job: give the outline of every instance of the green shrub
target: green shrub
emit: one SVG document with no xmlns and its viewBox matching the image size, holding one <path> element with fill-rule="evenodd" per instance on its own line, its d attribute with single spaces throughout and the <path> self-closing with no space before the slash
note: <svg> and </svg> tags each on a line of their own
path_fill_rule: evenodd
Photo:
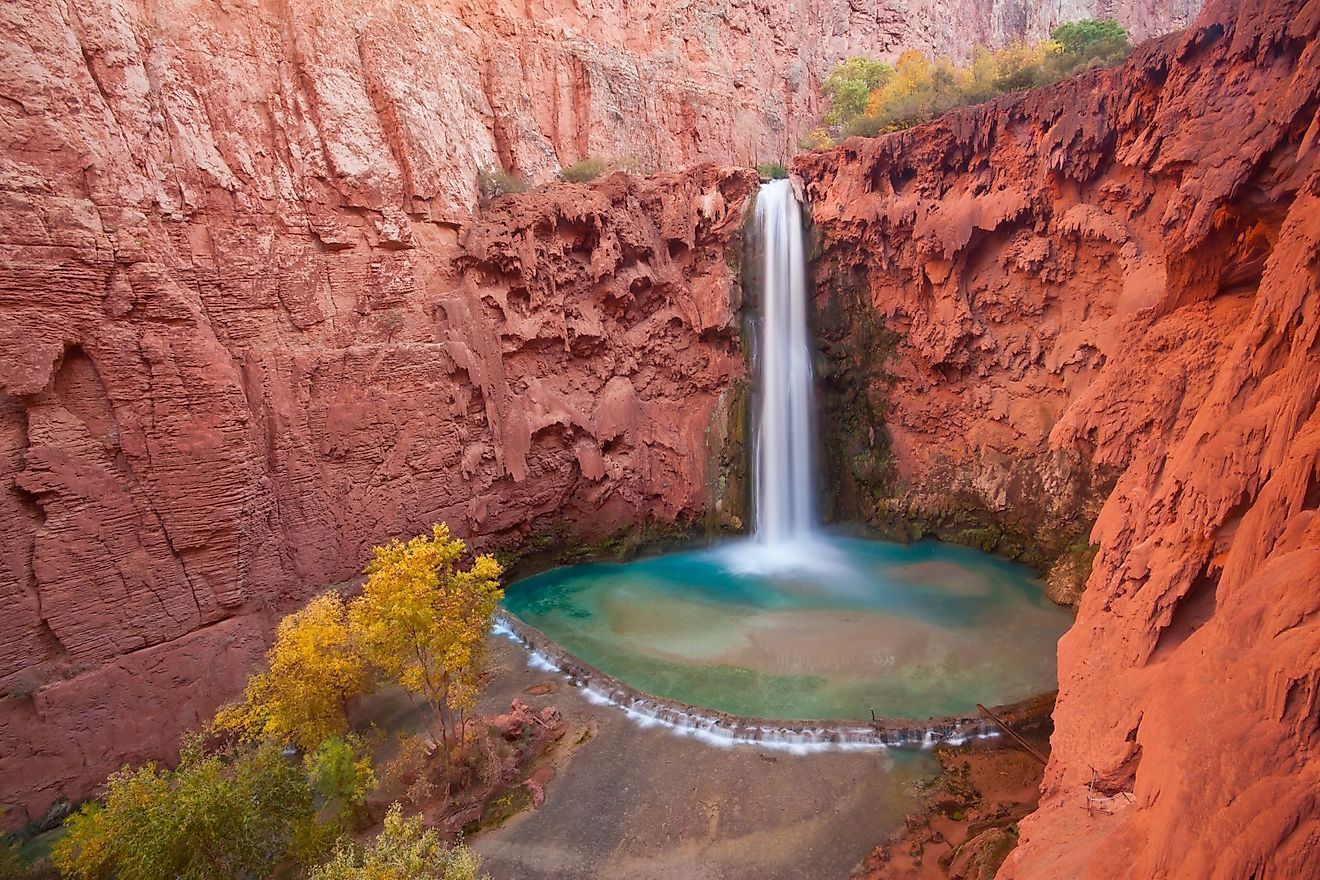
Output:
<svg viewBox="0 0 1320 880">
<path fill-rule="evenodd" d="M 594 180 L 602 175 L 608 169 L 605 160 L 589 157 L 560 170 L 558 177 L 563 181 L 575 183 L 582 183 Z"/>
<path fill-rule="evenodd" d="M 47 858 L 25 854 L 24 849 L 15 841 L 0 837 L 0 878 L 7 880 L 57 880 L 58 876 Z"/>
<path fill-rule="evenodd" d="M 783 163 L 777 162 L 757 164 L 756 169 L 759 175 L 764 179 L 786 179 L 788 176 L 788 169 Z"/>
<path fill-rule="evenodd" d="M 267 745 L 233 754 L 206 752 L 196 739 L 184 748 L 177 771 L 161 770 L 151 763 L 135 771 L 125 768 L 108 779 L 106 802 L 86 804 L 65 821 L 66 834 L 53 846 L 52 859 L 63 876 L 72 880 L 229 880 L 239 877 L 264 877 L 292 854 L 301 861 L 316 860 L 330 845 L 314 818 L 312 790 L 298 767 L 283 757 L 278 746 Z"/>
<path fill-rule="evenodd" d="M 895 76 L 895 68 L 889 64 L 861 57 L 853 57 L 835 65 L 820 87 L 822 94 L 829 99 L 830 106 L 825 115 L 825 122 L 829 125 L 841 125 L 860 115 L 865 111 L 868 98 L 873 91 L 890 81 Z"/>
<path fill-rule="evenodd" d="M 478 170 L 477 178 L 478 190 L 483 203 L 487 203 L 502 195 L 525 192 L 528 187 L 526 181 L 502 168 L 497 167 Z"/>
<path fill-rule="evenodd" d="M 1062 52 L 1085 63 L 1095 60 L 1107 63 L 1115 63 L 1127 55 L 1131 49 L 1128 32 L 1114 19 L 1089 19 L 1061 24 L 1052 31 L 1050 39 L 1061 47 Z"/>
<path fill-rule="evenodd" d="M 976 46 L 969 63 L 961 68 L 946 58 L 931 59 L 916 50 L 904 52 L 893 67 L 854 58 L 837 66 L 822 86 L 822 94 L 831 100 L 825 120 L 837 134 L 871 136 L 904 129 L 924 122 L 952 109 L 978 103 L 1009 92 L 1035 88 L 1090 68 L 1120 63 L 1132 49 L 1126 31 L 1113 20 L 1088 20 L 1059 25 L 1049 39 L 1034 43 L 1015 43 L 995 52 Z"/>
<path fill-rule="evenodd" d="M 325 802 L 333 805 L 343 813 L 350 813 L 365 802 L 367 794 L 375 787 L 377 782 L 370 759 L 362 742 L 355 737 L 330 736 L 314 752 L 305 757 L 305 771 L 315 793 Z"/>
<path fill-rule="evenodd" d="M 436 830 L 424 828 L 421 817 L 404 818 L 399 804 L 393 804 L 387 813 L 382 830 L 372 843 L 364 847 L 347 842 L 342 843 L 330 861 L 312 870 L 309 875 L 310 880 L 479 880 L 480 858 L 462 843 L 448 847 Z"/>
</svg>

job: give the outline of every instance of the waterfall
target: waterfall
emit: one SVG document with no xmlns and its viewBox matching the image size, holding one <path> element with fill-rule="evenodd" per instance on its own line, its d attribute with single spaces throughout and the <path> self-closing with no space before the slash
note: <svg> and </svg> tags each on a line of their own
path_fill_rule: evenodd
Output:
<svg viewBox="0 0 1320 880">
<path fill-rule="evenodd" d="M 760 403 L 755 460 L 755 539 L 761 545 L 777 546 L 810 538 L 816 527 L 815 486 L 813 476 L 813 398 L 804 247 L 800 209 L 788 180 L 775 180 L 762 185 L 756 201 L 756 229 L 763 255 L 761 311 L 763 316 L 758 355 Z"/>
</svg>

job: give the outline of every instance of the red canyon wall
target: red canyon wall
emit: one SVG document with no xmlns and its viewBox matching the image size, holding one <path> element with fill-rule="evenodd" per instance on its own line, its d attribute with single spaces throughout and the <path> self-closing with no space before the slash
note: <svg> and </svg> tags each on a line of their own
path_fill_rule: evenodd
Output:
<svg viewBox="0 0 1320 880">
<path fill-rule="evenodd" d="M 823 242 L 817 268 L 824 314 L 837 297 L 858 296 L 882 319 L 891 351 L 868 391 L 885 421 L 873 431 L 891 469 L 875 508 L 932 514 L 963 505 L 1006 516 L 1100 506 L 1091 539 L 1099 546 L 1074 626 L 1060 643 L 1060 694 L 1044 796 L 1000 878 L 1295 878 L 1320 876 L 1320 261 L 1320 3 L 1315 0 L 1215 3 L 1189 31 L 1140 47 L 1125 66 L 949 115 L 924 127 L 797 161 Z"/>
<path fill-rule="evenodd" d="M 507 202 L 474 221 L 476 169 L 503 163 L 538 180 L 584 155 L 630 156 L 668 168 L 703 159 L 750 161 L 784 155 L 818 113 L 814 84 L 839 56 L 920 47 L 943 52 L 1045 31 L 1059 17 L 1112 9 L 1141 36 L 1181 22 L 1195 5 L 1187 0 L 1069 4 L 1042 12 L 1020 2 L 805 2 L 506 4 L 416 0 L 166 0 L 19 0 L 0 10 L 0 609 L 0 801 L 18 805 L 5 822 L 20 821 L 62 792 L 80 793 L 121 760 L 166 754 L 175 734 L 236 688 L 246 665 L 260 653 L 267 609 L 354 574 L 369 544 L 444 517 L 466 535 L 520 535 L 554 518 L 611 526 L 694 516 L 709 503 L 706 426 L 741 365 L 731 316 L 738 303 L 724 256 L 752 182 L 747 174 L 707 168 L 642 184 L 614 178 L 589 189 L 554 189 Z"/>
<path fill-rule="evenodd" d="M 717 0 L 679 4 L 668 0 L 504 3 L 493 0 L 165 0 L 64 0 L 48 3 L 7 3 L 3 16 L 7 113 L 45 111 L 65 125 L 76 115 L 97 152 L 130 145 L 162 210 L 185 208 L 195 193 L 180 192 L 167 167 L 177 165 L 202 173 L 198 183 L 264 198 L 303 187 L 323 169 L 344 181 L 349 199 L 368 208 L 388 203 L 445 220 L 472 208 L 477 169 L 503 165 L 540 182 L 587 155 L 628 158 L 666 171 L 704 160 L 752 163 L 785 157 L 820 117 L 817 85 L 834 63 L 849 54 L 892 55 L 907 47 L 965 55 L 974 42 L 1000 44 L 1019 36 L 1042 36 L 1061 19 L 1113 13 L 1140 39 L 1185 25 L 1200 0 L 1078 0 L 1045 6 L 1020 0 L 884 0 L 863 5 L 840 0 Z M 273 131 L 288 139 L 292 166 L 260 150 Z"/>
<path fill-rule="evenodd" d="M 413 200 L 439 196 L 402 173 L 422 148 L 393 142 L 368 114 L 313 126 L 312 85 L 278 64 L 248 69 L 251 87 L 218 104 L 185 89 L 118 6 L 70 21 L 66 7 L 20 32 L 13 4 L 5 7 L 4 165 L 0 175 L 0 725 L 0 794 L 10 825 L 41 814 L 58 794 L 83 795 L 122 761 L 168 756 L 179 732 L 234 694 L 263 648 L 270 613 L 359 571 L 370 545 L 445 519 L 461 535 L 505 543 L 563 526 L 591 534 L 653 521 L 691 520 L 709 506 L 707 447 L 717 447 L 725 392 L 744 369 L 735 317 L 741 302 L 728 255 L 757 182 L 754 172 L 710 165 L 645 180 L 615 174 L 588 187 L 562 184 L 499 200 L 477 217 L 437 221 Z M 290 90 L 286 103 L 255 100 L 277 68 Z M 189 88 L 213 87 L 200 56 Z M 316 89 L 343 85 L 326 68 Z M 113 34 L 143 51 L 107 48 Z"/>
</svg>

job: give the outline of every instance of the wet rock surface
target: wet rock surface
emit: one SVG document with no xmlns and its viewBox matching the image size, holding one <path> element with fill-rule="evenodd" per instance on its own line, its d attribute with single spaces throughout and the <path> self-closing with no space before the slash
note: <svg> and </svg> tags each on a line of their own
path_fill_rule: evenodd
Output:
<svg viewBox="0 0 1320 880">
<path fill-rule="evenodd" d="M 1017 823 L 1036 807 L 1043 768 L 1041 763 L 1014 743 L 1003 740 L 996 743 L 982 742 L 961 749 L 937 748 L 934 754 L 942 773 L 921 787 L 924 791 L 921 809 L 906 816 L 904 822 L 891 839 L 872 850 L 852 874 L 853 880 L 990 880 L 1017 843 L 1019 834 Z M 1023 731 L 1035 750 L 1049 749 L 1041 732 Z"/>
<path fill-rule="evenodd" d="M 908 515 L 965 531 L 994 525 L 1011 538 L 1015 521 L 1040 537 L 1041 524 L 1095 522 L 1076 554 L 1097 545 L 1074 628 L 1060 641 L 1060 690 L 1040 809 L 1021 823 L 1021 839 L 999 877 L 1306 877 L 1320 874 L 1316 691 L 1320 673 L 1320 411 L 1320 151 L 1316 145 L 1320 91 L 1320 3 L 1282 0 L 1211 5 L 1190 30 L 1140 47 L 1124 66 L 947 115 L 933 124 L 797 160 L 821 238 L 820 297 L 851 283 L 897 339 L 871 392 L 892 477 L 868 499 L 876 522 Z"/>
</svg>

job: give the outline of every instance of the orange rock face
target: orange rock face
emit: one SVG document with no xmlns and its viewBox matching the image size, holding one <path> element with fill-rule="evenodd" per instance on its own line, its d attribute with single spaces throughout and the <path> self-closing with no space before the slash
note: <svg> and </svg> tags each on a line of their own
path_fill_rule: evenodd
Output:
<svg viewBox="0 0 1320 880">
<path fill-rule="evenodd" d="M 839 0 L 790 7 L 743 2 L 709 5 L 293 0 L 287 3 L 117 0 L 17 1 L 0 13 L 0 609 L 0 797 L 11 823 L 41 812 L 57 794 L 81 795 L 121 761 L 168 755 L 177 733 L 231 694 L 262 647 L 268 615 L 325 584 L 352 577 L 370 544 L 443 518 L 469 538 L 517 537 L 558 521 L 607 530 L 647 519 L 693 518 L 709 504 L 708 426 L 721 424 L 721 400 L 743 369 L 733 317 L 738 297 L 725 254 L 755 180 L 746 172 L 707 167 L 642 183 L 619 178 L 512 198 L 475 218 L 477 169 L 505 165 L 535 180 L 592 153 L 671 168 L 703 159 L 754 161 L 784 156 L 819 113 L 814 85 L 834 61 L 850 52 L 891 53 L 907 44 L 942 52 L 1044 31 L 1054 18 L 1021 13 L 1016 4 L 922 3 L 861 8 Z M 1146 0 L 1117 8 L 1139 35 L 1175 24 L 1190 12 L 1187 0 Z"/>
<path fill-rule="evenodd" d="M 1215 4 L 1187 31 L 1139 48 L 1126 66 L 955 113 L 927 126 L 797 161 L 824 242 L 818 266 L 823 303 L 852 284 L 897 337 L 873 395 L 883 399 L 895 475 L 888 492 L 898 508 L 926 511 L 958 498 L 1001 513 L 1102 502 L 1090 539 L 1099 546 L 1073 629 L 1060 641 L 1060 689 L 1052 754 L 1039 810 L 1022 824 L 1022 841 L 999 874 L 1000 878 L 1320 877 L 1320 278 L 1320 5 L 1315 0 Z M 1113 474 L 1112 487 L 1076 477 L 1101 471 Z"/>
<path fill-rule="evenodd" d="M 6 105 L 12 133 L 0 234 L 0 460 L 3 464 L 0 587 L 0 801 L 20 806 L 5 821 L 40 815 L 57 795 L 84 795 L 121 761 L 168 757 L 180 733 L 234 694 L 264 647 L 269 615 L 325 585 L 354 577 L 372 544 L 444 520 L 466 537 L 507 543 L 560 526 L 590 536 L 651 520 L 692 520 L 710 500 L 706 447 L 725 391 L 745 371 L 735 318 L 740 294 L 727 256 L 757 182 L 754 172 L 711 165 L 645 180 L 618 174 L 589 186 L 562 184 L 503 199 L 464 223 L 427 221 L 395 193 L 365 191 L 340 178 L 267 180 L 271 190 L 219 186 L 204 173 L 125 146 L 139 117 L 106 117 L 98 156 L 78 155 L 62 140 L 95 113 L 55 113 L 75 96 L 43 92 L 29 109 Z M 321 162 L 275 128 L 248 132 L 250 155 L 274 165 Z M 100 106 L 95 87 L 67 107 Z"/>
</svg>

